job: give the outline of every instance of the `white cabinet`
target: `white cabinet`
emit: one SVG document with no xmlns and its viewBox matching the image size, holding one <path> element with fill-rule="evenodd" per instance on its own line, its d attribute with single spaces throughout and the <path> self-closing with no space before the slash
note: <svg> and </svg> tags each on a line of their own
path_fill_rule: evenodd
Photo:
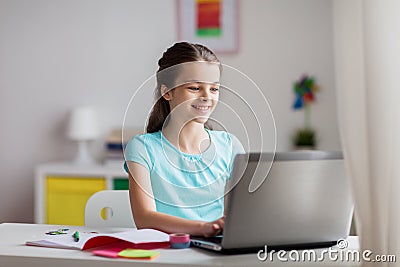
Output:
<svg viewBox="0 0 400 267">
<path fill-rule="evenodd" d="M 98 191 L 107 189 L 122 190 L 128 189 L 128 176 L 123 167 L 123 163 L 114 166 L 96 165 L 83 166 L 65 162 L 50 163 L 37 166 L 35 173 L 35 190 L 34 217 L 35 223 L 39 223 L 69 225 L 84 225 L 84 209 L 88 198 L 94 193 Z"/>
</svg>

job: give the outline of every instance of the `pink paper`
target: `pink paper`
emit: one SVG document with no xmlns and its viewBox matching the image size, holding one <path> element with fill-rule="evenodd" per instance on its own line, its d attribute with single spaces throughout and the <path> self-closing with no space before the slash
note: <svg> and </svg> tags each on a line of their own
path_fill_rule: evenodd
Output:
<svg viewBox="0 0 400 267">
<path fill-rule="evenodd" d="M 135 244 L 125 241 L 119 241 L 121 242 L 116 242 L 102 247 L 98 249 L 92 251 L 93 254 L 97 256 L 107 257 L 111 258 L 115 258 L 119 257 L 118 253 L 125 249 L 150 249 L 169 248 L 171 243 L 167 242 L 163 242 L 143 243 Z"/>
</svg>

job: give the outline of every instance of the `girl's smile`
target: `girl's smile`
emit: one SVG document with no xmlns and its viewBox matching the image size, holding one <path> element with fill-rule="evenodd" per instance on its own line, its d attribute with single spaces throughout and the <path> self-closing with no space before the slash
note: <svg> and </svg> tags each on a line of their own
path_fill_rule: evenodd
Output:
<svg viewBox="0 0 400 267">
<path fill-rule="evenodd" d="M 209 113 L 211 110 L 211 106 L 207 105 L 196 105 L 192 104 L 191 106 L 195 109 L 200 113 L 205 114 Z"/>
</svg>

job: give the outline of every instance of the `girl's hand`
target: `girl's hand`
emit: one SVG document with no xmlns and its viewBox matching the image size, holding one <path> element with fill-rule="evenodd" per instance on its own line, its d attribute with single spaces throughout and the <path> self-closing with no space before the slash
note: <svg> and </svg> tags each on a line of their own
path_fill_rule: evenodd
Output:
<svg viewBox="0 0 400 267">
<path fill-rule="evenodd" d="M 210 222 L 205 222 L 202 224 L 202 228 L 201 233 L 202 231 L 203 236 L 208 237 L 215 236 L 221 233 L 224 227 L 224 223 L 225 215 L 220 218 L 214 221 Z"/>
</svg>

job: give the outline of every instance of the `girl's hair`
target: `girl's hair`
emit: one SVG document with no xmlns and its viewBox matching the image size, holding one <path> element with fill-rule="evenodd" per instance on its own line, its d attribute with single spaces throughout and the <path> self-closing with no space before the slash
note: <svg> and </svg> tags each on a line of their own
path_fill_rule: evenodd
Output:
<svg viewBox="0 0 400 267">
<path fill-rule="evenodd" d="M 157 79 L 157 84 L 154 95 L 156 101 L 148 119 L 146 133 L 152 133 L 161 130 L 165 121 L 170 113 L 170 107 L 169 103 L 161 94 L 161 85 L 165 85 L 169 90 L 172 89 L 174 82 L 179 71 L 173 73 L 169 71 L 162 71 L 176 65 L 189 62 L 203 61 L 221 64 L 219 60 L 213 52 L 205 46 L 198 44 L 194 44 L 186 42 L 180 42 L 175 44 L 164 52 L 162 57 L 158 61 L 159 68 L 156 75 Z M 211 128 L 206 121 L 205 127 L 211 130 Z M 168 74 L 164 73 L 168 72 Z"/>
</svg>

